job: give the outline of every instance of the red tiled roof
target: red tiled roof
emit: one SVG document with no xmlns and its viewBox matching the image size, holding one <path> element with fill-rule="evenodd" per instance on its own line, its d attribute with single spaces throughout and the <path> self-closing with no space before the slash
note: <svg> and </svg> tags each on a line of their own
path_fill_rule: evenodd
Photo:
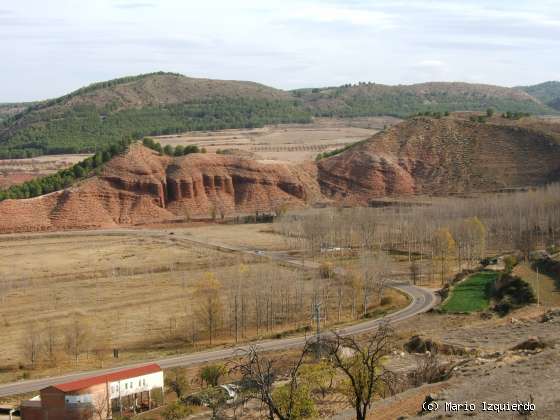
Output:
<svg viewBox="0 0 560 420">
<path fill-rule="evenodd" d="M 70 382 L 53 385 L 53 387 L 64 392 L 76 391 L 90 387 L 98 384 L 126 379 L 144 375 L 161 371 L 161 367 L 156 363 L 146 365 L 122 370 L 102 375 L 94 376 Z"/>
</svg>

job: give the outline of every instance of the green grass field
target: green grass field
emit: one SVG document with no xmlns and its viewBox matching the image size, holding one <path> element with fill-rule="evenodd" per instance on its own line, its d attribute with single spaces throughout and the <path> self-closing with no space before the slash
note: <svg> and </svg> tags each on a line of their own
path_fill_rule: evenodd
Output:
<svg viewBox="0 0 560 420">
<path fill-rule="evenodd" d="M 466 280 L 459 284 L 452 290 L 450 298 L 440 307 L 443 311 L 452 313 L 463 312 L 471 312 L 483 310 L 489 307 L 490 300 L 486 292 L 487 285 L 493 282 L 497 277 L 498 273 L 487 271 L 474 274 Z"/>
</svg>

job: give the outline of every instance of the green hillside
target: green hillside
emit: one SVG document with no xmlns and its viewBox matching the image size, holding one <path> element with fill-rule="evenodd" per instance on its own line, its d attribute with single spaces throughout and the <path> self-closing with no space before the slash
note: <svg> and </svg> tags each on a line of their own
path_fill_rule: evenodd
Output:
<svg viewBox="0 0 560 420">
<path fill-rule="evenodd" d="M 347 85 L 336 87 L 294 90 L 295 96 L 303 99 L 306 104 L 316 115 L 327 116 L 354 117 L 376 115 L 390 115 L 403 117 L 422 112 L 469 111 L 484 111 L 488 108 L 492 108 L 498 111 L 524 112 L 534 114 L 551 114 L 553 110 L 525 92 L 509 88 L 489 85 L 461 83 L 449 83 L 439 82 L 410 85 L 390 86 L 367 82 L 354 85 Z"/>
<path fill-rule="evenodd" d="M 517 88 L 531 95 L 550 107 L 560 111 L 560 81 L 550 81 L 539 84 L 530 86 L 521 86 Z"/>
<path fill-rule="evenodd" d="M 0 123 L 19 113 L 23 112 L 27 108 L 35 104 L 30 102 L 29 103 L 25 103 L 0 103 Z"/>
<path fill-rule="evenodd" d="M 247 128 L 279 123 L 307 123 L 315 116 L 353 117 L 382 115 L 407 116 L 421 112 L 470 111 L 484 111 L 490 107 L 499 112 L 520 112 L 536 114 L 548 114 L 556 112 L 523 90 L 495 86 L 463 83 L 432 83 L 392 86 L 369 83 L 336 87 L 285 91 L 251 82 L 229 81 L 189 78 L 179 74 L 158 72 L 143 75 L 126 77 L 93 84 L 61 97 L 17 108 L 12 105 L 0 106 L 0 158 L 16 158 L 59 153 L 94 152 L 123 140 L 140 138 L 147 135 L 169 134 L 194 130 L 214 130 L 230 128 Z"/>
<path fill-rule="evenodd" d="M 311 121 L 311 112 L 305 109 L 301 101 L 295 99 L 288 93 L 251 82 L 219 81 L 188 78 L 180 75 L 167 73 L 155 73 L 94 84 L 57 99 L 43 102 L 27 109 L 3 122 L 0 127 L 0 158 L 34 156 L 44 154 L 92 152 L 126 138 L 140 138 L 146 135 L 168 134 L 194 130 L 215 130 L 229 128 L 259 127 L 267 124 Z"/>
</svg>

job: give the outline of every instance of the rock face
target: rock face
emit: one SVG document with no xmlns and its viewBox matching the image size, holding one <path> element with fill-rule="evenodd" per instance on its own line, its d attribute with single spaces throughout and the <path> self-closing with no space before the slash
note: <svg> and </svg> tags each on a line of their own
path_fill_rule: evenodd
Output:
<svg viewBox="0 0 560 420">
<path fill-rule="evenodd" d="M 391 128 L 332 158 L 321 160 L 318 165 L 318 178 L 322 192 L 328 197 L 364 205 L 371 198 L 395 195 L 464 193 L 482 191 L 494 191 L 498 189 L 540 185 L 560 179 L 560 145 L 554 137 L 548 134 L 522 127 L 493 124 L 483 124 L 451 118 L 436 119 L 428 118 L 414 118 Z"/>
<path fill-rule="evenodd" d="M 274 211 L 281 206 L 300 207 L 319 202 L 328 203 L 332 200 L 347 204 L 366 205 L 372 198 L 418 194 L 431 195 L 493 191 L 500 189 L 541 185 L 560 180 L 560 131 L 529 126 L 490 123 L 482 124 L 455 118 L 413 118 L 384 131 L 336 156 L 323 160 L 296 165 L 269 163 L 234 155 L 195 154 L 179 157 L 162 156 L 140 145 L 133 145 L 127 153 L 108 162 L 99 176 L 90 178 L 65 190 L 26 200 L 6 200 L 0 203 L 0 232 L 11 232 L 90 228 L 172 222 L 192 217 L 220 217 L 248 213 Z"/>
<path fill-rule="evenodd" d="M 272 211 L 285 204 L 293 207 L 304 206 L 318 194 L 318 188 L 312 174 L 298 167 L 282 164 L 266 164 L 233 156 L 194 154 L 174 158 L 163 156 L 139 145 L 131 146 L 127 154 L 113 159 L 104 168 L 100 176 L 88 179 L 66 190 L 27 200 L 6 200 L 0 203 L 0 232 L 14 232 L 109 227 L 183 220 L 188 217 L 228 216 L 234 214 Z"/>
</svg>

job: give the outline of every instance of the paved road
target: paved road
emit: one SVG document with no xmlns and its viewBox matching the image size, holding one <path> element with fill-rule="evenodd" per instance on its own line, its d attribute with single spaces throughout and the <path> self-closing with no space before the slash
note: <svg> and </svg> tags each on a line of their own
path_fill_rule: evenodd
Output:
<svg viewBox="0 0 560 420">
<path fill-rule="evenodd" d="M 255 342 L 232 348 L 205 351 L 173 357 L 99 370 L 67 374 L 55 377 L 9 383 L 0 385 L 0 397 L 37 391 L 53 384 L 71 381 L 95 375 L 108 373 L 129 367 L 140 366 L 147 363 L 157 362 L 162 368 L 180 367 L 189 366 L 211 361 L 223 360 L 241 354 L 251 346 L 256 344 L 262 351 L 269 351 L 282 350 L 302 346 L 306 340 L 305 336 Z M 437 299 L 432 291 L 405 283 L 391 282 L 389 286 L 405 293 L 411 297 L 411 303 L 405 308 L 379 319 L 370 320 L 342 328 L 338 331 L 342 335 L 357 335 L 375 330 L 383 322 L 393 323 L 403 321 L 421 313 L 426 312 L 437 303 Z M 113 233 L 117 234 L 132 233 L 144 236 L 165 237 L 175 241 L 187 241 L 198 245 L 220 249 L 232 252 L 240 252 L 252 254 L 257 254 L 256 250 L 197 240 L 184 235 L 174 235 L 172 239 L 167 234 L 163 234 L 159 231 L 133 230 L 112 230 L 103 232 L 87 232 L 88 235 Z M 264 253 L 263 257 L 267 257 L 284 263 L 311 269 L 316 267 L 315 263 L 293 258 L 282 252 Z M 63 235 L 71 236 L 83 234 L 85 232 L 67 232 L 53 234 L 58 236 Z"/>
</svg>

